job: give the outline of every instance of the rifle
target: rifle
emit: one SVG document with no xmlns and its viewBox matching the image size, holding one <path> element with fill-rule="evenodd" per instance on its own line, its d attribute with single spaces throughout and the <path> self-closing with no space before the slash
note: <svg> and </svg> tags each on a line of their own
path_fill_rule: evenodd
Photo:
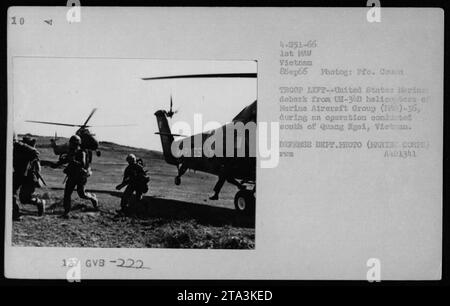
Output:
<svg viewBox="0 0 450 306">
<path fill-rule="evenodd" d="M 115 187 L 117 188 L 115 189 L 119 190 L 123 188 L 125 186 L 129 184 L 129 180 L 128 179 L 124 181 Z"/>
<path fill-rule="evenodd" d="M 30 162 L 30 166 L 29 170 L 32 176 L 36 177 L 38 181 L 37 182 L 40 188 L 39 180 L 41 180 L 44 186 L 48 186 L 47 185 L 40 173 L 41 166 L 40 164 L 40 160 L 37 158 Z"/>
</svg>

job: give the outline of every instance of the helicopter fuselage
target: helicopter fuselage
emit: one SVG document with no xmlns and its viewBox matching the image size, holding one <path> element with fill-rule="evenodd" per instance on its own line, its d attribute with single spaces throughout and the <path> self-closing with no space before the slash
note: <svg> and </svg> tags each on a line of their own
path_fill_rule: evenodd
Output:
<svg viewBox="0 0 450 306">
<path fill-rule="evenodd" d="M 76 135 L 78 135 L 81 139 L 81 147 L 88 150 L 97 151 L 99 146 L 99 141 L 95 138 L 95 134 L 91 133 L 87 128 L 81 128 L 77 130 Z"/>
</svg>

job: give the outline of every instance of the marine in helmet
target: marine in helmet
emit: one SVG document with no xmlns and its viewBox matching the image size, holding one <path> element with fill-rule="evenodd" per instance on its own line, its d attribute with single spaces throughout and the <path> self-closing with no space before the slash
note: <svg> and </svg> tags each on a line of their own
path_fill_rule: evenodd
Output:
<svg viewBox="0 0 450 306">
<path fill-rule="evenodd" d="M 142 195 L 148 191 L 147 183 L 149 182 L 149 177 L 144 169 L 142 160 L 139 162 L 134 154 L 129 154 L 126 158 L 128 165 L 125 170 L 122 182 L 116 186 L 117 191 L 121 189 L 125 186 L 127 186 L 122 196 L 121 203 L 121 209 L 117 212 L 122 213 L 126 213 L 129 206 L 130 200 L 134 192 L 136 195 L 136 201 L 140 201 L 142 199 Z"/>
<path fill-rule="evenodd" d="M 81 148 L 81 140 L 79 136 L 73 134 L 69 141 L 69 152 L 61 156 L 59 161 L 52 166 L 55 168 L 66 163 L 67 165 L 64 171 L 66 175 L 66 179 L 64 194 L 64 211 L 63 218 L 69 218 L 69 214 L 71 209 L 71 196 L 76 186 L 77 192 L 80 198 L 90 200 L 95 210 L 98 210 L 98 202 L 95 194 L 86 192 L 85 187 L 87 183 L 87 179 L 91 173 L 86 151 Z"/>
<path fill-rule="evenodd" d="M 35 148 L 21 141 L 18 141 L 15 133 L 13 139 L 13 220 L 19 221 L 21 216 L 19 207 L 17 201 L 18 192 L 26 180 L 26 177 L 32 161 L 38 159 L 39 153 Z"/>
<path fill-rule="evenodd" d="M 28 167 L 27 171 L 20 188 L 19 197 L 21 204 L 29 204 L 36 205 L 38 209 L 38 215 L 41 216 L 45 213 L 45 201 L 38 198 L 35 194 L 36 188 L 41 188 L 41 181 L 44 183 L 42 178 L 40 174 L 41 168 L 40 161 L 38 157 L 30 161 Z M 23 143 L 32 147 L 35 148 L 36 143 L 36 139 L 29 134 L 25 134 L 22 139 L 22 143 Z"/>
</svg>

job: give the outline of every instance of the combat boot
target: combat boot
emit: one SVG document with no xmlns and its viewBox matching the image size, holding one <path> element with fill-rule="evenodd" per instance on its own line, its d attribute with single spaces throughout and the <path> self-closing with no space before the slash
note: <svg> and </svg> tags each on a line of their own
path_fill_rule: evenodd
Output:
<svg viewBox="0 0 450 306">
<path fill-rule="evenodd" d="M 214 193 L 214 195 L 208 198 L 211 200 L 218 200 L 219 199 L 218 194 L 219 193 Z"/>
<path fill-rule="evenodd" d="M 58 217 L 60 218 L 65 219 L 67 219 L 65 220 L 70 219 L 70 211 L 64 211 L 64 212 L 63 214 Z"/>
<path fill-rule="evenodd" d="M 45 209 L 46 201 L 44 200 L 42 200 L 38 202 L 37 205 L 38 212 L 38 216 L 43 216 L 45 213 Z"/>
<path fill-rule="evenodd" d="M 20 209 L 18 205 L 16 200 L 16 196 L 13 196 L 13 211 L 12 215 L 13 221 L 21 221 L 22 216 L 20 212 Z"/>
</svg>

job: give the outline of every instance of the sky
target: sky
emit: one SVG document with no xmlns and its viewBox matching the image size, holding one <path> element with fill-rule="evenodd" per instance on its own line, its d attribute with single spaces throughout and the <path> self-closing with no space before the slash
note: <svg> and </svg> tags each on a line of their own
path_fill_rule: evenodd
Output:
<svg viewBox="0 0 450 306">
<path fill-rule="evenodd" d="M 203 125 L 209 121 L 216 121 L 223 124 L 230 122 L 237 113 L 256 99 L 257 91 L 257 79 L 238 78 L 234 79 L 186 79 L 145 81 L 140 78 L 184 74 L 219 73 L 256 72 L 256 61 L 201 61 L 83 58 L 15 57 L 13 65 L 13 95 L 14 129 L 17 134 L 30 133 L 37 135 L 53 136 L 57 131 L 58 136 L 69 137 L 74 134 L 77 128 L 30 123 L 24 120 L 48 121 L 75 124 L 83 124 L 93 107 L 98 109 L 88 124 L 95 125 L 134 125 L 119 127 L 95 127 L 91 129 L 100 141 L 109 141 L 124 145 L 155 150 L 161 150 L 160 136 L 153 134 L 158 131 L 154 113 L 160 109 L 168 110 L 172 94 L 174 108 L 179 111 L 168 123 L 172 124 L 176 121 L 185 121 L 193 125 L 194 114 L 202 114 Z"/>
</svg>

